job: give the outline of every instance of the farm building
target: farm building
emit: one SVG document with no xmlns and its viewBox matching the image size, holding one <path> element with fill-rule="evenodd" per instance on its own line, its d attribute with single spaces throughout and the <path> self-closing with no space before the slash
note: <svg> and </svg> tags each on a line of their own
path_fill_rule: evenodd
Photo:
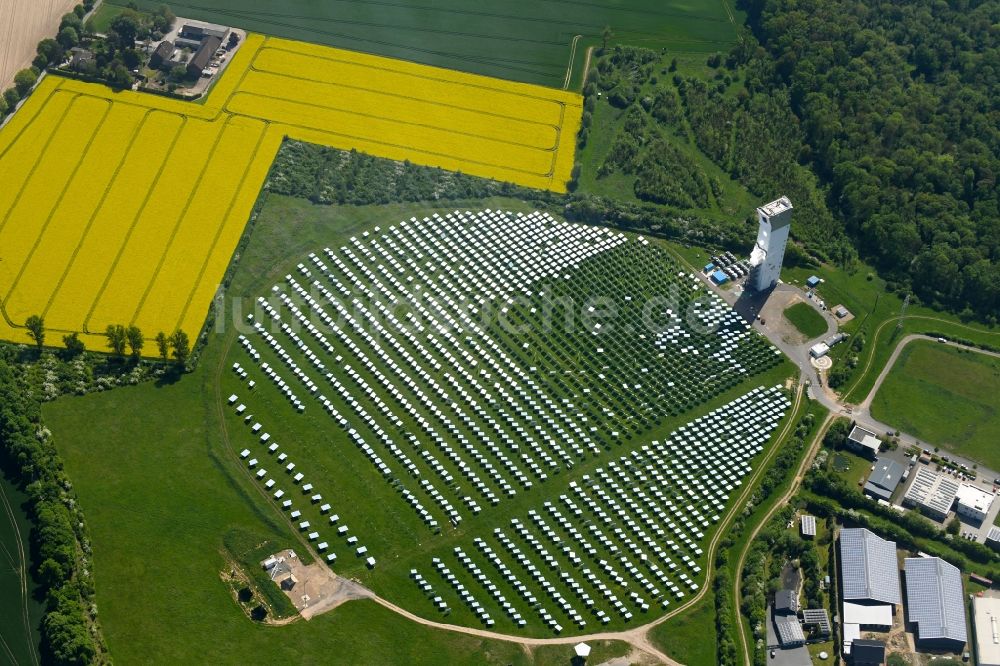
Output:
<svg viewBox="0 0 1000 666">
<path fill-rule="evenodd" d="M 906 558 L 904 564 L 907 594 L 907 613 L 909 621 L 917 625 L 916 641 L 919 648 L 944 649 L 958 653 L 967 641 L 967 635 L 961 575 L 959 569 L 939 558 L 933 557 Z"/>
<path fill-rule="evenodd" d="M 1000 666 L 1000 599 L 987 597 L 973 597 L 973 617 L 976 652 L 976 662 L 981 666 Z"/>
<path fill-rule="evenodd" d="M 924 467 L 919 467 L 916 472 L 912 481 L 903 499 L 904 505 L 913 506 L 937 520 L 943 520 L 951 509 L 959 490 L 958 482 L 944 475 L 935 473 Z"/>
<path fill-rule="evenodd" d="M 975 522 L 982 522 L 989 512 L 995 497 L 993 493 L 987 492 L 978 487 L 968 484 L 961 484 L 956 495 L 956 502 L 955 509 L 957 514 Z"/>
<path fill-rule="evenodd" d="M 229 28 L 221 25 L 193 22 L 189 22 L 184 24 L 178 34 L 183 38 L 195 41 L 202 41 L 208 37 L 214 37 L 222 40 L 229 33 Z"/>
<path fill-rule="evenodd" d="M 855 640 L 851 663 L 854 666 L 881 666 L 885 661 L 885 645 L 882 641 L 870 640 Z"/>
<path fill-rule="evenodd" d="M 187 65 L 187 69 L 189 76 L 200 76 L 202 72 L 209 64 L 214 56 L 215 52 L 221 45 L 221 39 L 217 37 L 212 36 L 204 39 L 197 51 L 192 57 Z"/>
<path fill-rule="evenodd" d="M 859 426 L 855 425 L 849 434 L 846 442 L 846 446 L 854 451 L 872 458 L 877 457 L 881 443 L 881 441 L 876 437 L 875 433 Z"/>
<path fill-rule="evenodd" d="M 70 51 L 71 56 L 70 61 L 70 67 L 75 71 L 80 71 L 82 67 L 88 63 L 94 62 L 95 58 L 94 53 L 87 49 L 80 47 L 73 47 Z"/>
<path fill-rule="evenodd" d="M 889 501 L 896 487 L 902 479 L 904 468 L 897 462 L 890 460 L 877 460 L 874 469 L 870 474 L 868 479 L 863 488 L 864 493 L 874 498 Z"/>
<path fill-rule="evenodd" d="M 150 57 L 149 62 L 149 66 L 156 69 L 162 68 L 165 63 L 169 62 L 171 57 L 176 49 L 173 43 L 168 40 L 163 40 L 156 47 Z"/>
<path fill-rule="evenodd" d="M 901 593 L 899 581 L 895 542 L 882 539 L 865 528 L 845 528 L 841 530 L 839 548 L 843 583 L 842 587 L 844 600 L 864 604 L 886 604 L 895 605 L 901 603 Z"/>
<path fill-rule="evenodd" d="M 814 538 L 816 535 L 816 520 L 815 516 L 807 515 L 802 515 L 800 518 L 800 532 L 802 537 L 807 538 Z"/>
</svg>

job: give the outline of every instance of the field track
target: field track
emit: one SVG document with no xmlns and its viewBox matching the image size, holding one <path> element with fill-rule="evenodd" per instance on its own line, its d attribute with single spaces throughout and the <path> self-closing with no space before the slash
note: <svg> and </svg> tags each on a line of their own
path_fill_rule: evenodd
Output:
<svg viewBox="0 0 1000 666">
<path fill-rule="evenodd" d="M 574 93 L 286 40 L 250 35 L 203 106 L 51 76 L 45 79 L 0 134 L 0 291 L 0 338 L 26 342 L 23 323 L 32 314 L 43 314 L 52 345 L 67 331 L 87 335 L 90 349 L 105 349 L 102 333 L 109 324 L 136 324 L 149 338 L 181 327 L 193 338 L 199 331 L 281 141 L 286 137 L 562 192 L 570 176 L 583 100 Z"/>
<path fill-rule="evenodd" d="M 45 38 L 54 36 L 62 15 L 70 11 L 76 3 L 72 0 L 0 0 L 0 90 L 4 90 L 12 84 L 14 76 L 18 71 L 31 65 L 36 52 L 37 43 Z"/>
</svg>

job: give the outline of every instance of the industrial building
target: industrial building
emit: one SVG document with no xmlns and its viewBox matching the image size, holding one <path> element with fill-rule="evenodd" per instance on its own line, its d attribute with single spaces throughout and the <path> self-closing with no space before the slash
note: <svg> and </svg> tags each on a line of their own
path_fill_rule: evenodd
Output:
<svg viewBox="0 0 1000 666">
<path fill-rule="evenodd" d="M 985 541 L 986 545 L 996 549 L 1000 550 L 1000 527 L 992 526 L 989 530 Z"/>
<path fill-rule="evenodd" d="M 888 502 L 899 483 L 903 478 L 904 470 L 903 466 L 893 460 L 876 460 L 875 469 L 871 472 L 863 490 L 865 494 L 875 499 L 881 499 Z"/>
<path fill-rule="evenodd" d="M 832 627 L 827 609 L 804 609 L 802 612 L 802 625 L 814 627 L 816 632 L 822 635 L 830 635 L 832 631 Z"/>
<path fill-rule="evenodd" d="M 831 348 L 824 342 L 819 342 L 811 347 L 809 351 L 811 357 L 817 359 L 827 355 Z"/>
<path fill-rule="evenodd" d="M 846 441 L 846 446 L 856 452 L 871 458 L 877 457 L 882 442 L 876 437 L 875 433 L 859 426 L 855 425 L 850 432 Z"/>
<path fill-rule="evenodd" d="M 885 661 L 885 645 L 882 641 L 866 640 L 856 640 L 854 643 L 854 652 L 850 663 L 854 666 L 881 666 Z"/>
<path fill-rule="evenodd" d="M 991 508 L 995 495 L 971 484 L 960 484 L 956 496 L 955 512 L 959 515 L 976 523 L 980 523 L 985 520 Z"/>
<path fill-rule="evenodd" d="M 904 565 L 907 595 L 907 614 L 909 621 L 917 625 L 915 636 L 919 648 L 944 649 L 953 652 L 960 652 L 967 641 L 967 632 L 963 599 L 961 572 L 954 566 L 937 557 L 906 558 Z"/>
<path fill-rule="evenodd" d="M 776 285 L 779 279 L 791 223 L 792 205 L 787 197 L 783 197 L 757 208 L 759 223 L 758 236 L 750 257 L 751 272 L 747 284 L 757 292 L 767 291 Z"/>
<path fill-rule="evenodd" d="M 782 648 L 792 648 L 801 646 L 805 644 L 805 637 L 801 625 L 795 616 L 774 616 L 775 627 L 779 642 Z"/>
<path fill-rule="evenodd" d="M 845 601 L 852 601 L 863 604 L 884 604 L 895 605 L 901 603 L 901 594 L 896 556 L 896 543 L 882 539 L 867 529 L 863 528 L 845 528 L 841 530 L 839 543 L 843 597 Z"/>
<path fill-rule="evenodd" d="M 774 611 L 776 615 L 790 615 L 795 616 L 799 609 L 799 605 L 797 595 L 795 591 L 787 589 L 783 589 L 775 592 L 775 598 Z"/>
<path fill-rule="evenodd" d="M 1000 666 L 1000 599 L 989 597 L 973 597 L 973 620 L 976 654 L 976 662 L 981 666 Z"/>
<path fill-rule="evenodd" d="M 916 507 L 922 512 L 939 521 L 943 521 L 951 509 L 959 490 L 959 485 L 957 481 L 945 475 L 935 473 L 924 467 L 919 467 L 903 499 L 904 505 Z"/>
<path fill-rule="evenodd" d="M 901 594 L 895 542 L 884 540 L 865 528 L 845 528 L 840 531 L 839 544 L 839 557 L 841 568 L 841 584 L 843 608 L 843 645 L 845 654 L 851 654 L 853 642 L 861 637 L 861 629 L 881 631 L 891 628 L 896 604 L 901 604 Z"/>
</svg>

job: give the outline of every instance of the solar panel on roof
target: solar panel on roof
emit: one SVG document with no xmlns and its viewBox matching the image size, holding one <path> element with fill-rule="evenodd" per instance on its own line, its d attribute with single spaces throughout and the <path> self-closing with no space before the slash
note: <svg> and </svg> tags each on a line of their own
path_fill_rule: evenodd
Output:
<svg viewBox="0 0 1000 666">
<path fill-rule="evenodd" d="M 961 574 L 956 567 L 936 557 L 910 558 L 905 559 L 906 582 L 908 601 L 908 619 L 918 625 L 917 634 L 919 641 L 938 639 L 949 639 L 963 643 L 967 642 L 967 634 L 963 598 Z"/>
<path fill-rule="evenodd" d="M 895 542 L 884 540 L 865 528 L 846 528 L 841 530 L 840 539 L 840 549 L 844 599 L 851 600 L 862 599 L 894 604 L 901 603 L 901 598 Z"/>
</svg>

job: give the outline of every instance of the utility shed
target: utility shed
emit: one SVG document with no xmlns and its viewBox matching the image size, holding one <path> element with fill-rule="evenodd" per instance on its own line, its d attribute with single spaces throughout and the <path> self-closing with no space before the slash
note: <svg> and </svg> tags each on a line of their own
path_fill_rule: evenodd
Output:
<svg viewBox="0 0 1000 666">
<path fill-rule="evenodd" d="M 812 538 L 816 536 L 816 520 L 815 516 L 807 515 L 802 515 L 800 518 L 800 527 L 801 535 L 806 538 Z"/>
<path fill-rule="evenodd" d="M 963 591 L 961 573 L 957 568 L 937 557 L 906 558 L 904 565 L 908 603 L 907 610 L 909 621 L 917 625 L 916 640 L 918 647 L 934 649 L 944 649 L 954 652 L 960 652 L 967 641 L 967 631 L 963 601 Z"/>
</svg>

